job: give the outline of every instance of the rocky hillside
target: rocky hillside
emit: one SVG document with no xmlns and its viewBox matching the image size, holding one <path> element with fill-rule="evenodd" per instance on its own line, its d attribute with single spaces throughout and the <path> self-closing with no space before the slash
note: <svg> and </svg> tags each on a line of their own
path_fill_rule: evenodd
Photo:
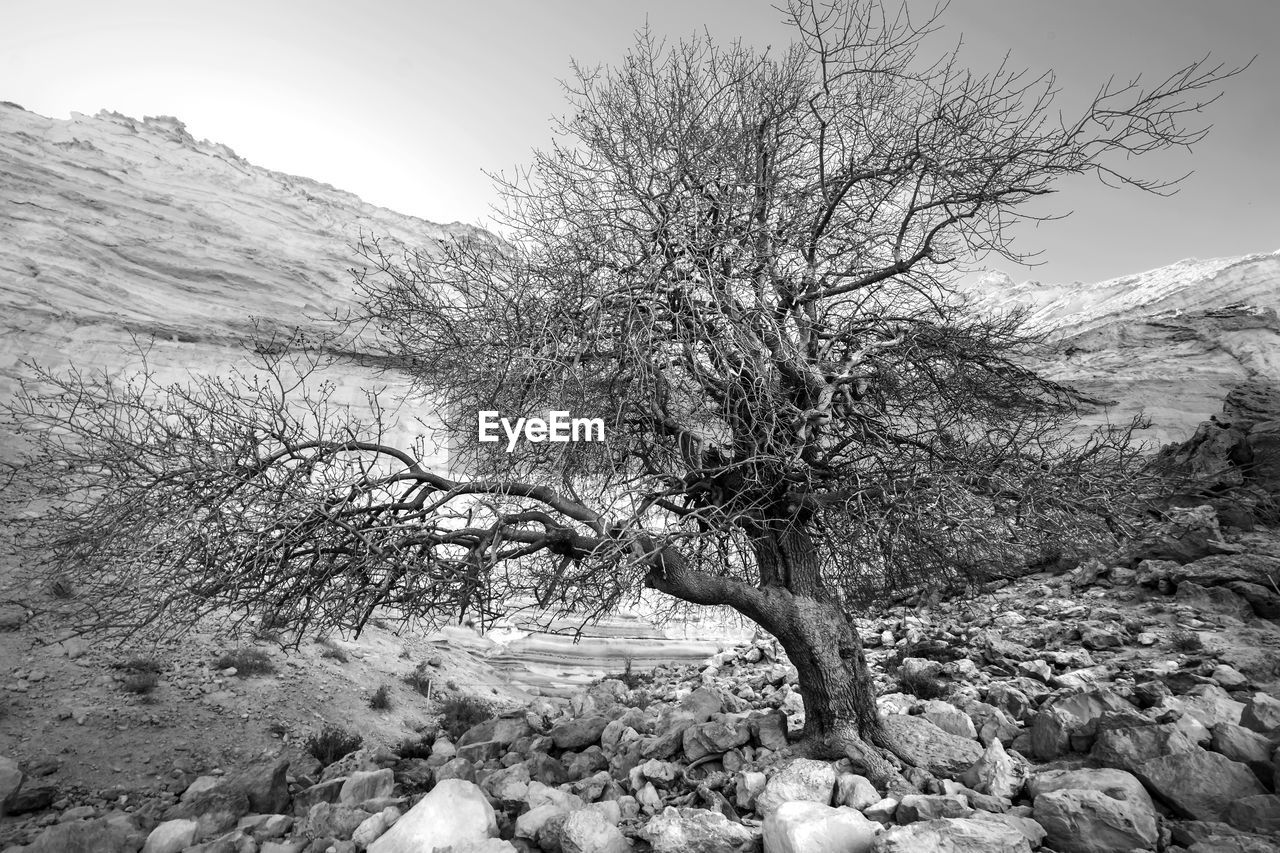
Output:
<svg viewBox="0 0 1280 853">
<path fill-rule="evenodd" d="M 429 238 L 488 235 L 470 226 L 436 224 L 363 203 L 358 197 L 325 184 L 256 167 L 223 145 L 192 139 L 180 121 L 169 117 L 135 119 L 109 112 L 57 121 L 0 102 L 0 195 L 5 201 L 0 221 L 0 396 L 12 395 L 26 359 L 59 368 L 70 363 L 115 373 L 138 363 L 133 338 L 156 340 L 149 361 L 164 381 L 181 380 L 187 371 L 219 371 L 240 361 L 257 317 L 266 329 L 305 326 L 350 304 L 353 268 L 361 265 L 354 248 L 362 236 L 379 236 L 388 250 L 423 246 Z M 362 407 L 371 373 L 353 362 L 334 374 L 338 400 Z M 414 427 L 407 421 L 396 442 L 408 445 Z"/>
<path fill-rule="evenodd" d="M 1043 367 L 1053 377 L 1075 385 L 1106 406 L 1099 406 L 1095 417 L 1121 422 L 1144 409 L 1155 423 L 1148 436 L 1158 444 L 1188 439 L 1199 424 L 1218 411 L 1228 388 L 1247 380 L 1280 382 L 1280 252 L 1233 258 L 1182 261 L 1163 268 L 1092 284 L 1048 285 L 1033 281 L 1016 284 L 1006 275 L 991 274 L 975 282 L 969 290 L 979 306 L 995 309 L 1026 308 L 1031 327 L 1050 333 L 1054 351 Z"/>
</svg>

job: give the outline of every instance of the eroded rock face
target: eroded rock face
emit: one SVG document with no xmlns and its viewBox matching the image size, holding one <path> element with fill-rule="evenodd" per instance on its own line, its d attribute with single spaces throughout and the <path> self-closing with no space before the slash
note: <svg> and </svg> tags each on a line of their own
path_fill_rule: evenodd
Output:
<svg viewBox="0 0 1280 853">
<path fill-rule="evenodd" d="M 1280 381 L 1280 253 L 1265 253 L 1240 257 L 1181 261 L 1162 268 L 1096 283 L 1051 284 L 1036 282 L 1016 284 L 1005 276 L 994 275 L 971 286 L 980 306 L 1008 308 L 1018 304 L 1028 309 L 1030 326 L 1053 334 L 1054 351 L 1043 364 L 1053 377 L 1077 385 L 1098 400 L 1114 403 L 1106 413 L 1111 423 L 1122 423 L 1141 409 L 1151 416 L 1156 426 L 1149 434 L 1160 443 L 1185 440 L 1216 410 L 1231 385 L 1253 379 Z"/>
<path fill-rule="evenodd" d="M 115 113 L 50 119 L 0 103 L 0 196 L 6 200 L 0 244 L 0 397 L 10 397 L 24 372 L 19 360 L 32 358 L 53 369 L 66 366 L 69 360 L 113 374 L 139 363 L 130 335 L 157 339 L 147 358 L 162 384 L 185 379 L 186 371 L 221 371 L 244 360 L 241 342 L 254 333 L 253 317 L 266 318 L 267 330 L 315 325 L 313 319 L 354 304 L 351 269 L 368 266 L 353 250 L 362 233 L 382 236 L 394 254 L 402 247 L 427 247 L 432 239 L 465 237 L 492 240 L 484 231 L 461 225 L 442 226 L 374 206 L 325 184 L 253 166 L 225 146 L 191 138 L 180 121 L 166 116 L 137 120 Z M 339 399 L 368 414 L 362 388 L 383 383 L 394 393 L 406 391 L 407 383 L 391 375 L 376 383 L 370 369 L 350 360 L 333 373 Z M 407 447 L 422 429 L 406 420 L 391 430 L 391 443 Z"/>
<path fill-rule="evenodd" d="M 1164 446 L 1157 461 L 1168 473 L 1185 478 L 1186 488 L 1179 500 L 1202 500 L 1214 506 L 1226 523 L 1251 530 L 1256 523 L 1273 523 L 1280 519 L 1280 386 L 1273 375 L 1269 381 L 1253 380 L 1236 385 L 1227 394 L 1220 413 L 1201 423 L 1190 438 L 1180 443 Z"/>
</svg>

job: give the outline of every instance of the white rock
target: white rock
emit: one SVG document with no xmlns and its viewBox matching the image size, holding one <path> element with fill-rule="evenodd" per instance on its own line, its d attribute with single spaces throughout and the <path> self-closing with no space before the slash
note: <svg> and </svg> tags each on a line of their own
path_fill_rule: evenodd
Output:
<svg viewBox="0 0 1280 853">
<path fill-rule="evenodd" d="M 552 804 L 544 804 L 529 810 L 518 816 L 515 823 L 514 833 L 516 837 L 534 840 L 542 828 L 551 818 L 567 813 L 564 809 Z"/>
<path fill-rule="evenodd" d="M 892 797 L 886 797 L 863 809 L 864 816 L 881 824 L 893 823 L 900 800 Z"/>
<path fill-rule="evenodd" d="M 879 836 L 871 849 L 872 853 L 1030 853 L 1032 848 L 1025 835 L 1014 828 L 1004 824 L 967 818 L 924 821 L 888 829 Z"/>
<path fill-rule="evenodd" d="M 765 816 L 763 830 L 764 853 L 868 853 L 881 825 L 866 818 L 857 810 L 846 807 L 833 807 L 813 802 L 793 801 L 783 803 Z"/>
<path fill-rule="evenodd" d="M 763 791 L 757 799 L 756 810 L 764 816 L 784 802 L 795 801 L 816 802 L 825 805 L 830 804 L 836 780 L 835 770 L 829 762 L 798 758 L 787 763 L 770 776 Z"/>
<path fill-rule="evenodd" d="M 860 811 L 865 808 L 880 801 L 881 797 L 871 782 L 864 777 L 856 774 L 846 773 L 839 776 L 837 780 L 835 798 L 836 804 L 847 806 Z"/>
<path fill-rule="evenodd" d="M 471 842 L 480 842 L 497 836 L 498 830 L 495 812 L 478 786 L 465 780 L 448 779 L 440 782 L 368 848 L 369 853 L 412 853 Z"/>
<path fill-rule="evenodd" d="M 561 832 L 561 847 L 563 853 L 628 853 L 630 846 L 618 828 L 605 817 L 599 809 L 586 808 L 570 814 L 564 823 Z"/>
<path fill-rule="evenodd" d="M 165 821 L 156 826 L 148 836 L 142 849 L 142 853 L 180 853 L 185 848 L 194 844 L 199 826 L 197 821 L 186 819 Z"/>
<path fill-rule="evenodd" d="M 978 761 L 958 777 L 961 782 L 979 793 L 1002 797 L 1012 800 L 1020 793 L 1026 781 L 1028 770 L 1026 765 L 1008 754 L 999 740 L 995 738 L 986 748 Z"/>
<path fill-rule="evenodd" d="M 651 818 L 641 831 L 641 836 L 650 843 L 653 853 L 735 853 L 756 838 L 745 826 L 729 821 L 722 813 L 699 809 L 666 807 L 661 814 Z"/>
<path fill-rule="evenodd" d="M 363 849 L 369 847 L 375 840 L 383 835 L 402 815 L 399 809 L 394 807 L 387 807 L 380 812 L 369 817 L 360 823 L 351 836 L 351 840 Z"/>
</svg>

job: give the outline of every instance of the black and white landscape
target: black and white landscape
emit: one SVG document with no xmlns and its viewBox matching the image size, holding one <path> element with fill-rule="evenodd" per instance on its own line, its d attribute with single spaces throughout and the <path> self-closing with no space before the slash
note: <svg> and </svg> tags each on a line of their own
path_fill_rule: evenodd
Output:
<svg viewBox="0 0 1280 853">
<path fill-rule="evenodd" d="M 502 3 L 484 12 L 392 2 L 358 25 L 337 8 L 285 3 L 207 13 L 133 1 L 112 13 L 17 11 L 0 44 L 17 80 L 0 112 L 0 851 L 141 853 L 932 853 L 1280 851 L 1280 188 L 1267 144 L 1280 130 L 1278 11 L 1267 3 L 1081 3 L 1075 10 L 953 0 L 951 4 L 787 3 L 652 4 L 645 10 Z M 604 441 L 482 440 L 483 412 L 537 421 L 559 411 L 599 423 Z"/>
</svg>

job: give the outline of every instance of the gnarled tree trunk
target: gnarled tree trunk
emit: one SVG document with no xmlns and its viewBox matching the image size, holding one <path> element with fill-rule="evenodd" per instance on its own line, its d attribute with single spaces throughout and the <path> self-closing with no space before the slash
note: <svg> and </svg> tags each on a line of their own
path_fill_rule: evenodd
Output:
<svg viewBox="0 0 1280 853">
<path fill-rule="evenodd" d="M 895 791 L 913 790 L 900 771 L 901 765 L 881 723 L 863 645 L 849 615 L 836 596 L 821 583 L 820 554 L 806 531 L 796 525 L 767 529 L 753 540 L 762 582 L 759 587 L 693 570 L 681 555 L 671 549 L 662 552 L 648 579 L 647 585 L 692 603 L 729 605 L 754 621 L 778 640 L 796 669 L 805 711 L 802 750 L 817 758 L 849 757 L 864 775 L 877 784 Z"/>
</svg>

